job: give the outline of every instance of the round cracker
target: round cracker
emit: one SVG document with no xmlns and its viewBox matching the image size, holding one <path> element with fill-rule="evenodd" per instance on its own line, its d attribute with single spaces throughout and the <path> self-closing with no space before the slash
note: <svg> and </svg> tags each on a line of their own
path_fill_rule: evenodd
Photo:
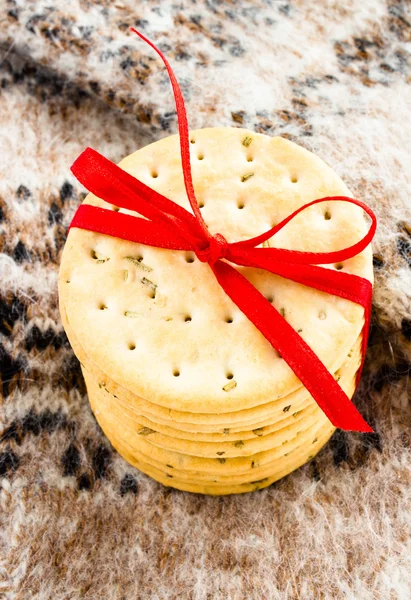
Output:
<svg viewBox="0 0 411 600">
<path fill-rule="evenodd" d="M 283 432 L 285 432 L 285 440 L 289 438 L 291 426 L 298 431 L 304 430 L 306 422 L 309 423 L 314 412 L 318 410 L 314 402 L 294 416 L 287 411 L 285 418 L 279 421 L 272 427 L 262 427 L 247 433 L 243 438 L 238 432 L 233 439 L 223 434 L 215 434 L 213 438 L 205 440 L 198 435 L 192 439 L 181 438 L 178 430 L 169 428 L 168 432 L 160 431 L 156 424 L 152 423 L 148 426 L 142 423 L 141 418 L 131 413 L 120 402 L 120 398 L 116 399 L 99 386 L 87 372 L 83 371 L 91 404 L 95 413 L 103 412 L 107 419 L 115 421 L 120 428 L 126 427 L 134 432 L 136 436 L 143 436 L 148 443 L 169 450 L 173 450 L 184 454 L 214 458 L 223 457 L 248 456 L 271 448 L 284 442 Z M 352 368 L 345 371 L 339 382 L 344 391 L 349 392 L 353 390 L 356 369 Z M 358 360 L 351 359 L 351 367 L 358 367 Z"/>
<path fill-rule="evenodd" d="M 95 364 L 102 365 L 110 378 L 137 395 L 161 406 L 194 413 L 223 413 L 257 406 L 270 399 L 284 396 L 301 386 L 299 380 L 262 335 L 225 294 L 216 281 L 209 267 L 186 253 L 150 247 L 75 228 L 70 231 L 63 255 L 59 281 L 59 294 L 70 324 L 86 353 Z M 263 232 L 302 205 L 318 197 L 350 194 L 343 182 L 324 162 L 306 150 L 282 138 L 274 138 L 239 129 L 223 128 L 199 130 L 192 133 L 193 180 L 199 202 L 204 203 L 203 214 L 211 232 L 224 234 L 229 242 L 245 239 Z M 354 303 L 320 292 L 256 269 L 238 268 L 281 311 L 296 330 L 302 329 L 303 337 L 332 373 L 339 367 L 360 333 L 363 323 L 363 309 Z M 308 208 L 271 240 L 271 245 L 299 250 L 330 251 L 350 245 L 364 235 L 367 227 L 361 209 L 344 202 Z M 172 136 L 139 150 L 119 163 L 122 168 L 179 204 L 188 207 L 184 189 L 177 136 Z M 343 264 L 344 270 L 372 279 L 371 248 Z M 84 202 L 111 208 L 104 202 L 90 194 Z M 232 374 L 237 387 L 226 392 L 227 374 Z M 245 136 L 253 140 L 247 147 L 243 143 Z"/>
<path fill-rule="evenodd" d="M 261 489 L 265 487 L 287 475 L 315 456 L 329 439 L 336 429 L 329 423 L 329 429 L 323 429 L 322 434 L 317 436 L 317 441 L 309 447 L 303 447 L 290 454 L 291 458 L 287 457 L 280 465 L 272 466 L 272 474 L 264 477 L 252 476 L 249 482 L 235 483 L 224 480 L 225 484 L 218 481 L 218 475 L 214 480 L 204 479 L 204 474 L 182 473 L 166 466 L 167 472 L 150 462 L 140 456 L 126 444 L 118 439 L 118 432 L 111 431 L 109 423 L 105 423 L 102 413 L 99 422 L 107 434 L 113 446 L 128 462 L 156 480 L 163 484 L 180 490 L 212 495 L 222 495 L 240 493 L 244 493 Z M 199 479 L 198 475 L 202 475 L 203 479 Z"/>
<path fill-rule="evenodd" d="M 106 392 L 112 395 L 139 415 L 152 421 L 157 425 L 172 426 L 184 431 L 197 433 L 201 432 L 208 433 L 212 431 L 227 434 L 238 432 L 248 429 L 252 431 L 270 424 L 275 424 L 288 416 L 288 413 L 295 416 L 314 402 L 305 388 L 301 386 L 296 390 L 283 398 L 266 403 L 260 406 L 248 409 L 215 415 L 185 412 L 166 408 L 139 397 L 109 378 L 98 365 L 93 364 L 78 342 L 67 320 L 67 316 L 62 305 L 61 312 L 63 323 L 71 344 L 76 354 L 83 366 Z M 361 337 L 359 337 L 351 349 L 344 362 L 335 374 L 336 379 L 341 377 L 345 370 L 353 368 L 352 357 L 356 362 L 355 371 L 360 361 L 361 345 Z"/>
<path fill-rule="evenodd" d="M 148 435 L 141 435 L 124 421 L 119 422 L 112 414 L 102 410 L 95 413 L 97 420 L 104 419 L 105 423 L 110 422 L 120 438 L 140 455 L 161 465 L 168 464 L 183 471 L 193 471 L 203 473 L 226 475 L 249 472 L 254 462 L 254 468 L 268 464 L 276 460 L 280 460 L 291 451 L 302 445 L 311 444 L 316 435 L 324 426 L 328 426 L 328 420 L 316 404 L 310 415 L 299 423 L 292 424 L 278 432 L 270 449 L 261 451 L 248 456 L 242 456 L 243 443 L 232 443 L 233 451 L 237 454 L 224 460 L 219 457 L 212 458 L 200 456 L 195 456 L 164 448 L 150 443 Z M 89 399 L 93 409 L 94 399 L 91 395 Z"/>
</svg>

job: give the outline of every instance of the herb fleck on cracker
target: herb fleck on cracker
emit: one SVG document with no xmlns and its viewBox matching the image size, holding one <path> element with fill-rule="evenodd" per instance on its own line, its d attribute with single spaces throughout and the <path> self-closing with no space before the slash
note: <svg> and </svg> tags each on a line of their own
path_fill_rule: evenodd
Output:
<svg viewBox="0 0 411 600">
<path fill-rule="evenodd" d="M 237 385 L 237 384 L 235 380 L 232 380 L 222 387 L 222 389 L 226 392 L 228 392 L 234 389 Z"/>
<path fill-rule="evenodd" d="M 224 464 L 226 462 L 226 458 L 217 458 L 218 461 L 222 464 Z"/>
<path fill-rule="evenodd" d="M 254 430 L 253 431 L 254 434 L 258 436 L 262 436 L 263 434 L 264 427 L 259 427 L 261 428 L 258 428 Z"/>
<path fill-rule="evenodd" d="M 151 280 L 146 278 L 148 277 L 144 277 L 141 279 L 141 283 L 142 283 L 151 289 L 151 290 L 153 294 L 151 297 L 154 298 L 156 297 L 157 288 L 157 284 L 150 281 Z"/>
<path fill-rule="evenodd" d="M 294 412 L 292 416 L 295 417 L 296 417 L 303 411 L 301 410 Z"/>
<path fill-rule="evenodd" d="M 125 259 L 126 260 L 130 262 L 142 270 L 147 272 L 151 272 L 153 269 L 149 266 L 142 262 L 142 256 L 141 258 L 137 258 L 130 256 L 126 256 Z"/>
<path fill-rule="evenodd" d="M 286 315 L 285 308 L 281 307 L 283 308 L 280 308 L 280 311 L 279 311 L 283 318 L 285 318 Z"/>
<path fill-rule="evenodd" d="M 246 146 L 244 147 L 249 147 L 253 140 L 252 139 L 250 136 L 245 136 L 243 140 L 242 141 L 242 145 Z"/>
<path fill-rule="evenodd" d="M 129 274 L 128 270 L 124 270 L 123 275 L 124 282 L 125 281 L 127 281 L 129 276 Z"/>
<path fill-rule="evenodd" d="M 270 244 L 269 240 L 266 240 L 262 243 L 262 247 L 265 248 L 270 248 Z"/>
<path fill-rule="evenodd" d="M 288 412 L 290 410 L 291 406 L 292 405 L 288 405 L 283 408 L 283 412 Z"/>
<path fill-rule="evenodd" d="M 244 442 L 241 440 L 238 441 L 233 444 L 236 448 L 240 448 L 244 446 Z"/>
<path fill-rule="evenodd" d="M 223 451 L 221 452 L 217 452 L 216 454 L 220 456 L 224 455 L 226 453 Z"/>
<path fill-rule="evenodd" d="M 318 440 L 317 436 L 313 441 L 312 444 L 315 444 Z"/>
<path fill-rule="evenodd" d="M 253 175 L 254 177 L 254 173 L 249 173 L 245 175 L 244 174 L 241 178 L 241 181 L 244 182 L 251 178 Z"/>
<path fill-rule="evenodd" d="M 156 433 L 155 430 L 152 429 L 148 427 L 144 427 L 138 431 L 138 435 L 146 436 L 151 434 Z"/>
<path fill-rule="evenodd" d="M 166 464 L 166 467 L 170 468 L 174 468 L 172 465 L 168 464 Z"/>
<path fill-rule="evenodd" d="M 103 257 L 99 255 L 98 254 L 97 252 L 93 250 L 91 253 L 92 258 L 95 260 L 96 260 L 96 264 L 99 264 L 104 263 L 109 260 L 109 257 Z"/>
<path fill-rule="evenodd" d="M 131 318 L 138 318 L 140 315 L 141 314 L 135 311 L 125 311 L 124 314 L 124 316 Z"/>
<path fill-rule="evenodd" d="M 145 277 L 144 276 L 141 280 L 142 283 L 147 286 L 155 293 L 157 289 L 157 284 L 154 283 L 150 280 Z"/>
<path fill-rule="evenodd" d="M 223 430 L 223 434 L 228 434 L 230 433 L 230 429 L 228 428 L 224 428 Z"/>
</svg>

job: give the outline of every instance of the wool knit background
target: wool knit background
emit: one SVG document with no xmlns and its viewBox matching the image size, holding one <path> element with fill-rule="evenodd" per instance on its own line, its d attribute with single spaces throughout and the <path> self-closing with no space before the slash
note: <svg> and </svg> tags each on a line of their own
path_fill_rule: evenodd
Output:
<svg viewBox="0 0 411 600">
<path fill-rule="evenodd" d="M 0 174 L 0 378 L 0 598 L 19 600 L 273 599 L 284 600 L 408 600 L 411 596 L 411 414 L 409 374 L 411 357 L 411 117 L 411 3 L 406 0 L 174 0 L 0 0 Z M 282 135 L 317 153 L 343 177 L 355 196 L 371 205 L 381 221 L 374 247 L 376 277 L 373 324 L 366 368 L 356 402 L 376 430 L 372 435 L 338 432 L 315 460 L 266 490 L 243 496 L 211 498 L 166 489 L 129 466 L 110 446 L 92 416 L 79 367 L 63 331 L 57 307 L 56 281 L 66 228 L 84 192 L 68 171 L 72 161 L 88 145 L 115 161 L 146 144 L 177 131 L 168 78 L 153 52 L 128 31 L 130 24 L 139 28 L 168 54 L 183 87 L 192 127 L 243 126 L 272 135 Z"/>
</svg>

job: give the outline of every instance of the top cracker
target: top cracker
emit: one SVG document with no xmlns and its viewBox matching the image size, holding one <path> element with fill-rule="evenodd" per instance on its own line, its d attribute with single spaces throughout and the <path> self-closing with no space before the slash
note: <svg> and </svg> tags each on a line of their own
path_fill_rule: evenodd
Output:
<svg viewBox="0 0 411 600">
<path fill-rule="evenodd" d="M 163 406 L 195 413 L 221 413 L 248 408 L 280 398 L 302 385 L 297 377 L 264 337 L 224 293 L 208 266 L 202 263 L 191 253 L 155 248 L 80 229 L 72 228 L 63 253 L 59 282 L 60 301 L 72 329 L 90 361 L 95 362 L 110 378 L 139 396 Z M 337 174 L 316 156 L 299 146 L 279 137 L 274 138 L 237 128 L 212 128 L 190 132 L 193 181 L 202 214 L 212 234 L 221 233 L 232 243 L 261 234 L 310 200 L 332 195 L 349 195 L 349 191 Z M 273 304 L 300 334 L 332 373 L 341 366 L 363 327 L 363 309 L 359 305 L 257 269 L 237 267 Z M 327 252 L 351 245 L 363 237 L 367 229 L 362 209 L 350 203 L 317 204 L 305 210 L 269 241 L 270 246 L 316 252 Z M 168 198 L 190 210 L 183 182 L 178 136 L 171 136 L 137 151 L 119 163 L 122 168 Z M 369 247 L 356 257 L 328 268 L 343 269 L 372 281 L 372 253 Z M 84 202 L 117 210 L 90 193 Z"/>
</svg>

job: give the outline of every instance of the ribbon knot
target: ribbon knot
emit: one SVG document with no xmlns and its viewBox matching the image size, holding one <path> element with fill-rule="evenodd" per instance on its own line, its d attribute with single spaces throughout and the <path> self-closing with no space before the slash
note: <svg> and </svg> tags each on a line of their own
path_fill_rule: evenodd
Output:
<svg viewBox="0 0 411 600">
<path fill-rule="evenodd" d="M 222 234 L 218 233 L 211 237 L 208 244 L 205 248 L 196 250 L 196 255 L 201 262 L 210 264 L 211 265 L 215 264 L 217 260 L 225 258 L 227 255 L 229 247 L 228 243 L 225 237 Z"/>
<path fill-rule="evenodd" d="M 362 332 L 362 363 L 357 373 L 358 382 L 364 360 L 371 312 L 372 284 L 367 279 L 339 270 L 323 267 L 344 261 L 355 256 L 369 245 L 376 231 L 376 217 L 367 205 L 352 198 L 337 196 L 316 199 L 300 207 L 271 229 L 251 239 L 230 243 L 220 234 L 210 235 L 197 203 L 191 175 L 189 136 L 186 112 L 180 88 L 169 63 L 158 48 L 137 31 L 133 30 L 157 52 L 166 66 L 174 92 L 178 119 L 180 147 L 185 188 L 193 214 L 135 178 L 90 148 L 84 151 L 72 166 L 73 173 L 93 194 L 109 203 L 134 212 L 133 215 L 84 204 L 77 210 L 70 227 L 77 227 L 155 247 L 194 252 L 202 263 L 207 263 L 223 290 L 280 354 L 334 425 L 347 430 L 372 431 L 333 376 L 301 336 L 284 317 L 246 277 L 230 263 L 240 266 L 260 269 L 309 287 L 355 302 L 364 308 L 364 326 Z M 361 207 L 369 216 L 372 222 L 368 233 L 352 246 L 329 252 L 305 252 L 273 247 L 264 247 L 263 243 L 274 236 L 301 212 L 321 202 L 345 202 Z"/>
</svg>

